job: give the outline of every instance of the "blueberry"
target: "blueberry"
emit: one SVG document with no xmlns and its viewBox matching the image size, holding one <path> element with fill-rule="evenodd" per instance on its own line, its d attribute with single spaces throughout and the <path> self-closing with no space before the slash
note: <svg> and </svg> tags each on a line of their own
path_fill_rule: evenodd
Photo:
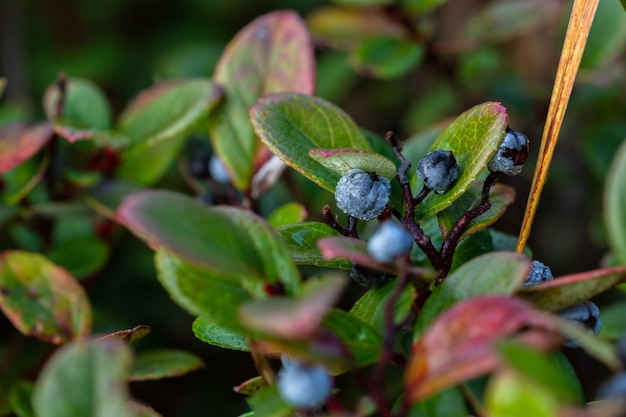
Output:
<svg viewBox="0 0 626 417">
<path fill-rule="evenodd" d="M 381 286 L 387 282 L 392 276 L 387 273 L 353 264 L 350 273 L 350 278 L 357 282 L 359 284 L 366 287 L 372 287 L 377 288 Z"/>
<path fill-rule="evenodd" d="M 230 182 L 230 177 L 228 172 L 225 166 L 221 160 L 214 154 L 209 161 L 209 170 L 212 178 L 218 183 L 222 184 L 226 184 Z"/>
<path fill-rule="evenodd" d="M 542 282 L 547 281 L 553 279 L 553 275 L 550 268 L 541 262 L 534 259 L 531 264 L 531 270 L 526 280 L 522 285 L 522 288 L 530 287 L 541 283 Z"/>
<path fill-rule="evenodd" d="M 596 304 L 589 301 L 584 302 L 559 311 L 554 313 L 560 317 L 581 325 L 593 333 L 598 334 L 601 327 L 600 312 Z M 568 347 L 573 348 L 579 347 L 579 343 L 575 340 L 569 340 L 564 344 Z"/>
<path fill-rule="evenodd" d="M 437 193 L 442 193 L 448 190 L 456 181 L 460 175 L 460 169 L 452 152 L 436 149 L 430 152 L 419 161 L 417 169 L 417 174 L 427 187 L 433 190 Z"/>
<path fill-rule="evenodd" d="M 209 168 L 209 164 L 210 158 L 209 154 L 203 151 L 194 151 L 191 155 L 188 168 L 191 175 L 196 178 L 201 179 L 207 179 L 210 175 Z"/>
<path fill-rule="evenodd" d="M 598 400 L 621 399 L 623 402 L 626 397 L 626 372 L 620 372 L 612 377 L 605 383 L 601 386 L 598 392 L 597 397 Z"/>
<path fill-rule="evenodd" d="M 379 216 L 383 211 L 388 203 L 391 192 L 391 185 L 387 179 L 374 173 L 367 173 L 360 169 L 353 169 L 347 173 L 338 181 L 335 192 L 335 199 L 340 210 L 358 219 L 366 221 L 371 220 Z"/>
<path fill-rule="evenodd" d="M 332 378 L 324 367 L 317 365 L 306 365 L 287 358 L 283 354 L 282 361 L 283 367 L 278 374 L 277 385 L 279 393 L 285 402 L 297 408 L 311 410 L 323 406 L 326 401 L 332 392 L 333 384 Z"/>
<path fill-rule="evenodd" d="M 408 253 L 411 249 L 414 241 L 413 236 L 400 224 L 392 220 L 387 220 L 382 222 L 378 229 L 369 239 L 367 248 L 370 255 L 379 262 L 386 263 L 393 261 L 397 256 Z"/>
<path fill-rule="evenodd" d="M 529 147 L 529 139 L 523 134 L 508 128 L 507 127 L 505 135 L 496 153 L 488 164 L 488 169 L 493 172 L 501 172 L 509 176 L 514 176 L 521 173 L 523 165 L 528 157 Z"/>
</svg>

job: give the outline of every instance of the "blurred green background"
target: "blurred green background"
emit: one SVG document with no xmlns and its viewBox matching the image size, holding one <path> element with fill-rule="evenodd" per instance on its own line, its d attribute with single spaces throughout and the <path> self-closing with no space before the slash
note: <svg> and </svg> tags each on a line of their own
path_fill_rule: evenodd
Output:
<svg viewBox="0 0 626 417">
<path fill-rule="evenodd" d="M 337 31 L 351 32 L 349 18 L 334 20 L 319 14 L 322 7 L 333 7 L 333 3 L 316 0 L 239 0 L 221 1 L 199 0 L 1 0 L 0 5 L 0 74 L 9 80 L 0 102 L 0 125 L 10 121 L 32 121 L 44 119 L 40 100 L 46 88 L 61 72 L 93 81 L 105 91 L 117 115 L 132 97 L 157 81 L 180 76 L 210 77 L 224 47 L 239 29 L 261 14 L 284 8 L 295 9 L 313 26 L 317 48 L 318 94 L 342 106 L 361 126 L 380 134 L 392 129 L 402 139 L 446 121 L 470 107 L 485 101 L 500 101 L 508 108 L 511 127 L 527 134 L 531 141 L 531 158 L 521 176 L 504 181 L 516 187 L 518 199 L 495 228 L 515 235 L 519 231 L 571 2 L 555 0 L 517 1 L 453 0 L 425 12 L 411 15 L 414 41 L 420 48 L 394 75 L 377 77 L 358 65 L 359 55 L 350 47 L 332 48 Z M 551 266 L 555 276 L 594 268 L 601 263 L 606 246 L 601 215 L 603 181 L 613 153 L 626 136 L 626 16 L 619 0 L 602 0 L 583 60 L 529 244 L 536 258 Z M 255 373 L 248 354 L 219 350 L 192 338 L 191 317 L 172 303 L 155 278 L 151 251 L 127 233 L 114 248 L 110 262 L 100 273 L 85 282 L 95 309 L 95 332 L 108 332 L 143 324 L 152 325 L 153 333 L 138 343 L 137 348 L 172 347 L 188 349 L 204 357 L 207 368 L 180 378 L 131 384 L 132 394 L 166 416 L 237 415 L 247 410 L 244 398 L 230 389 Z M 2 315 L 0 319 L 1 373 L 37 374 L 41 361 L 15 365 L 8 359 L 14 351 L 28 352 L 36 359 L 45 348 L 37 341 L 21 336 Z M 405 25 L 407 16 L 397 14 L 399 7 L 387 6 L 373 12 Z M 405 0 L 397 3 L 417 5 L 434 2 Z"/>
</svg>

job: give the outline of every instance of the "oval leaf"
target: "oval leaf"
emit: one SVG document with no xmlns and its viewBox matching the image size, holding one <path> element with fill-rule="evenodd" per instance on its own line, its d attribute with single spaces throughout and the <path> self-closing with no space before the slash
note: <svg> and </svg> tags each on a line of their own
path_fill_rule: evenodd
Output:
<svg viewBox="0 0 626 417">
<path fill-rule="evenodd" d="M 188 352 L 180 350 L 168 350 L 165 349 L 161 350 L 142 352 L 136 355 L 133 364 L 133 368 L 129 380 L 134 381 L 154 380 L 163 378 L 180 376 L 203 367 L 205 363 L 198 357 Z"/>
<path fill-rule="evenodd" d="M 462 114 L 443 132 L 431 146 L 430 151 L 437 148 L 452 151 L 460 168 L 461 173 L 459 178 L 450 190 L 441 194 L 430 193 L 416 209 L 416 218 L 422 219 L 438 213 L 449 206 L 458 198 L 474 183 L 496 151 L 503 138 L 507 124 L 507 110 L 498 102 L 487 102 L 472 108 Z"/>
<path fill-rule="evenodd" d="M 58 344 L 87 336 L 91 329 L 92 314 L 88 299 L 83 289 L 67 271 L 55 265 L 39 254 L 16 251 L 8 251 L 0 254 L 0 308 L 18 330 L 26 335 L 31 335 L 43 340 Z"/>
<path fill-rule="evenodd" d="M 530 261 L 526 256 L 512 252 L 493 252 L 475 258 L 461 266 L 447 277 L 440 286 L 435 289 L 423 307 L 415 327 L 416 340 L 432 321 L 444 311 L 460 301 L 479 296 L 494 294 L 509 295 L 516 292 L 529 274 L 531 265 Z"/>
<path fill-rule="evenodd" d="M 92 138 L 95 134 L 109 130 L 111 123 L 111 115 L 108 100 L 102 91 L 94 84 L 87 80 L 73 77 L 54 83 L 48 87 L 43 98 L 43 106 L 48 120 L 52 122 L 56 133 L 71 142 L 78 140 Z M 61 91 L 61 84 L 64 84 L 64 91 Z M 60 103 L 62 107 L 59 115 L 59 108 Z"/>
<path fill-rule="evenodd" d="M 114 417 L 130 417 L 135 415 L 128 406 L 129 397 L 126 383 L 131 367 L 132 358 L 130 348 L 120 341 L 111 339 L 102 341 L 93 340 L 69 344 L 58 350 L 46 365 L 38 379 L 33 396 L 33 406 L 38 417 L 78 417 L 91 416 Z"/>
<path fill-rule="evenodd" d="M 247 281 L 247 285 L 257 288 L 265 283 L 283 282 L 288 293 L 294 293 L 299 285 L 299 273 L 290 258 L 289 253 L 281 238 L 264 221 L 247 210 L 231 207 L 211 207 L 184 195 L 165 191 L 143 191 L 127 197 L 117 211 L 118 219 L 135 234 L 155 247 L 164 248 L 181 257 L 215 272 L 221 271 L 229 276 L 239 275 L 242 282 Z"/>
<path fill-rule="evenodd" d="M 316 243 L 324 237 L 339 236 L 339 233 L 326 224 L 319 222 L 304 222 L 302 223 L 286 225 L 278 227 L 277 231 L 281 234 L 287 245 L 293 260 L 296 264 L 303 265 L 310 265 L 330 267 L 341 269 L 351 269 L 351 262 L 342 259 L 328 260 L 323 257 Z"/>
<path fill-rule="evenodd" d="M 213 79 L 226 89 L 226 101 L 211 119 L 210 130 L 213 147 L 225 165 L 235 186 L 242 190 L 247 190 L 255 170 L 272 156 L 266 149 L 260 147 L 248 119 L 248 108 L 260 97 L 267 94 L 288 91 L 313 94 L 315 84 L 313 49 L 306 27 L 297 14 L 291 11 L 277 11 L 258 18 L 242 29 L 228 45 L 217 65 Z"/>
<path fill-rule="evenodd" d="M 306 208 L 302 204 L 295 202 L 290 202 L 278 208 L 271 213 L 267 220 L 271 226 L 276 228 L 285 225 L 302 222 L 308 215 Z"/>
<path fill-rule="evenodd" d="M 195 337 L 206 343 L 223 348 L 244 351 L 251 351 L 245 337 L 238 333 L 234 332 L 216 324 L 210 319 L 204 316 L 200 316 L 194 320 L 192 327 Z"/>
<path fill-rule="evenodd" d="M 624 141 L 614 158 L 609 169 L 604 192 L 604 217 L 605 225 L 608 236 L 608 241 L 614 254 L 621 264 L 626 265 L 626 181 L 623 180 L 626 178 L 626 141 Z"/>
<path fill-rule="evenodd" d="M 606 268 L 560 277 L 542 283 L 534 286 L 523 289 L 518 295 L 523 298 L 544 310 L 557 311 L 585 301 L 621 283 L 626 282 L 626 267 L 622 266 Z"/>
<path fill-rule="evenodd" d="M 546 332 L 533 334 L 533 341 L 545 347 L 558 344 L 559 338 L 551 334 L 559 329 L 551 316 L 534 309 L 528 304 L 518 299 L 501 296 L 486 296 L 460 302 L 437 318 L 414 344 L 405 378 L 405 386 L 411 402 L 418 401 L 441 390 L 486 373 L 499 364 L 500 358 L 496 348 L 496 343 L 514 335 L 522 329 L 533 328 Z"/>
<path fill-rule="evenodd" d="M 325 149 L 313 149 L 309 152 L 309 156 L 325 167 L 334 171 L 342 176 L 354 169 L 360 169 L 366 172 L 374 172 L 390 180 L 394 178 L 397 170 L 395 164 L 387 158 L 377 153 L 351 149 L 335 149 L 331 150 Z"/>
<path fill-rule="evenodd" d="M 279 93 L 262 98 L 250 108 L 250 115 L 253 126 L 257 134 L 273 153 L 282 159 L 285 163 L 328 190 L 333 191 L 341 176 L 321 166 L 308 155 L 311 150 L 317 148 L 336 149 L 349 148 L 360 150 L 371 151 L 371 146 L 358 127 L 341 109 L 322 99 L 301 94 L 287 93 Z"/>
<path fill-rule="evenodd" d="M 33 156 L 52 138 L 53 131 L 49 123 L 43 123 L 30 127 L 20 124 L 9 124 L 0 128 L 0 173 L 6 172 L 19 165 Z"/>
</svg>

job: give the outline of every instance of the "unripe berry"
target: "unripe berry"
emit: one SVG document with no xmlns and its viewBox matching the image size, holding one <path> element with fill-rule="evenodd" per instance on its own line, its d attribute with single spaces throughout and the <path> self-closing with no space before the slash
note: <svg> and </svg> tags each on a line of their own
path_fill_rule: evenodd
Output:
<svg viewBox="0 0 626 417">
<path fill-rule="evenodd" d="M 521 173 L 523 165 L 528 157 L 529 147 L 529 139 L 523 134 L 508 128 L 507 127 L 505 135 L 496 153 L 488 164 L 488 169 L 493 172 L 501 172 L 509 176 L 514 176 Z"/>
<path fill-rule="evenodd" d="M 522 285 L 522 288 L 530 287 L 541 283 L 542 282 L 553 279 L 553 275 L 550 268 L 541 262 L 534 259 L 531 264 L 531 270 L 526 280 Z"/>
<path fill-rule="evenodd" d="M 333 383 L 332 378 L 324 367 L 317 365 L 307 365 L 296 362 L 283 356 L 282 360 L 283 366 L 282 370 L 278 374 L 277 385 L 278 391 L 285 402 L 297 408 L 309 410 L 323 406 L 330 395 L 332 391 Z"/>
<path fill-rule="evenodd" d="M 383 211 L 388 203 L 391 192 L 391 186 L 389 182 L 386 178 L 374 173 L 367 173 L 360 169 L 353 169 L 344 175 L 337 184 L 335 192 L 335 197 L 338 208 L 347 214 L 364 221 L 372 220 L 380 215 Z"/>
<path fill-rule="evenodd" d="M 438 193 L 442 193 L 448 190 L 456 181 L 460 175 L 460 170 L 452 151 L 445 151 L 440 149 L 436 149 L 430 152 L 419 161 L 417 169 L 417 174 L 427 187 Z"/>
<path fill-rule="evenodd" d="M 392 220 L 387 220 L 381 223 L 377 230 L 368 241 L 368 251 L 371 256 L 379 262 L 386 263 L 393 261 L 397 256 L 408 253 L 411 249 L 414 241 L 413 236 L 401 225 Z"/>
<path fill-rule="evenodd" d="M 584 302 L 554 313 L 560 317 L 561 317 L 583 326 L 591 332 L 598 334 L 601 327 L 600 312 L 596 304 L 589 301 Z M 579 347 L 579 343 L 575 340 L 569 340 L 564 344 L 568 347 L 573 348 Z"/>
</svg>

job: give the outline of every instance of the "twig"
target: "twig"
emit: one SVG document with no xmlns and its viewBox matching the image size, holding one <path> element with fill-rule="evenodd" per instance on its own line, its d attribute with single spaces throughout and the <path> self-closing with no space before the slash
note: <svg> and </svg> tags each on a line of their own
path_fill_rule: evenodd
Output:
<svg viewBox="0 0 626 417">
<path fill-rule="evenodd" d="M 348 228 L 344 227 L 339 223 L 337 219 L 333 214 L 330 206 L 326 205 L 322 209 L 322 213 L 327 224 L 342 235 L 347 237 L 358 238 L 357 223 L 359 220 L 352 216 L 348 216 Z"/>
</svg>

